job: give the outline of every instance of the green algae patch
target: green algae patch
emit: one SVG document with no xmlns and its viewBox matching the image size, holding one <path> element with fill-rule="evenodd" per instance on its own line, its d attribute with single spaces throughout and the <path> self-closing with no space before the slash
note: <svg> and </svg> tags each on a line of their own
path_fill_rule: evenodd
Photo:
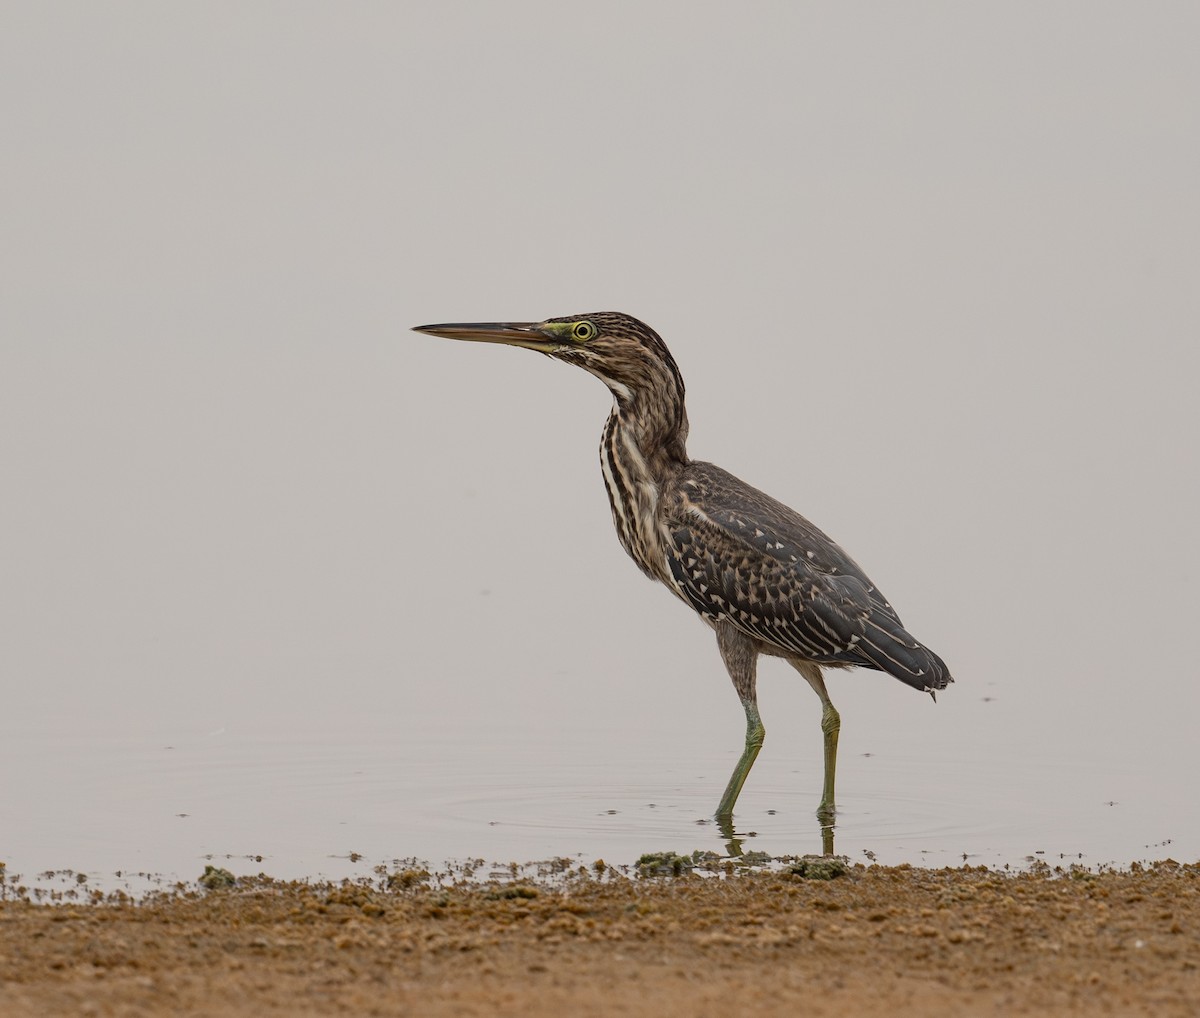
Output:
<svg viewBox="0 0 1200 1018">
<path fill-rule="evenodd" d="M 814 856 L 803 858 L 792 864 L 787 871 L 791 876 L 807 880 L 833 880 L 846 875 L 850 870 L 848 860 L 843 857 L 829 856 Z"/>
<path fill-rule="evenodd" d="M 236 886 L 237 878 L 228 870 L 210 865 L 205 866 L 204 873 L 199 877 L 198 884 L 208 891 L 226 889 Z"/>
<path fill-rule="evenodd" d="M 649 853 L 641 855 L 634 866 L 639 877 L 679 877 L 698 869 L 713 872 L 718 871 L 723 859 L 716 852 L 697 850 L 689 855 L 680 855 L 672 851 Z"/>
<path fill-rule="evenodd" d="M 695 868 L 695 862 L 691 856 L 680 855 L 672 851 L 642 854 L 636 862 L 636 870 L 639 876 L 644 877 L 671 876 L 678 877 L 690 872 Z"/>
</svg>

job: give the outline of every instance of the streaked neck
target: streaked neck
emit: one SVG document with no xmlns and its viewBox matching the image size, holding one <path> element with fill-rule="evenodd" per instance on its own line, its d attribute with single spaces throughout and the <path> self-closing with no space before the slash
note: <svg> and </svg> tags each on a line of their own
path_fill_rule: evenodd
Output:
<svg viewBox="0 0 1200 1018">
<path fill-rule="evenodd" d="M 631 395 L 625 398 L 614 387 L 614 406 L 603 432 L 600 450 L 602 469 L 615 527 L 622 546 L 646 574 L 669 584 L 670 578 L 665 556 L 665 538 L 657 521 L 661 490 L 688 461 L 686 450 L 687 420 L 681 397 L 674 403 L 659 401 L 647 412 L 645 403 Z"/>
</svg>

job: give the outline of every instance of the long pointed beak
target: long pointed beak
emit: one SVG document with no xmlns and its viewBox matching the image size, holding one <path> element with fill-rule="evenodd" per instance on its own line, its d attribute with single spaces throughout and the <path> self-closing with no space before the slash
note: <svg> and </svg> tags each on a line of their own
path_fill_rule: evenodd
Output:
<svg viewBox="0 0 1200 1018">
<path fill-rule="evenodd" d="M 546 352 L 559 343 L 538 328 L 538 323 L 503 323 L 454 323 L 425 325 L 414 327 L 414 331 L 451 339 L 511 345 Z"/>
</svg>

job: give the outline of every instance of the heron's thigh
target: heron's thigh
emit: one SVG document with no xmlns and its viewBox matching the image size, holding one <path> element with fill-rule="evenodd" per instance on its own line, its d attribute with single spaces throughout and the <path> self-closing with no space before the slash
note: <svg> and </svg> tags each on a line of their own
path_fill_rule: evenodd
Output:
<svg viewBox="0 0 1200 1018">
<path fill-rule="evenodd" d="M 756 643 L 729 623 L 721 622 L 715 625 L 719 649 L 736 691 L 743 703 L 756 703 L 756 667 L 758 652 Z"/>
</svg>

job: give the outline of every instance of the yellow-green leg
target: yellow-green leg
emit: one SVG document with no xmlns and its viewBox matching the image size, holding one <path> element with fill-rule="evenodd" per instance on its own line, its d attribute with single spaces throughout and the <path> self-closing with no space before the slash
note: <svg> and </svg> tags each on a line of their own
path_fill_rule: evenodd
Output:
<svg viewBox="0 0 1200 1018">
<path fill-rule="evenodd" d="M 840 728 L 840 715 L 826 695 L 823 700 L 823 710 L 821 726 L 824 745 L 824 772 L 823 793 L 817 812 L 835 813 L 835 780 L 837 747 Z"/>
<path fill-rule="evenodd" d="M 764 741 L 765 731 L 755 702 L 751 700 L 743 700 L 743 706 L 746 714 L 747 726 L 744 749 L 730 779 L 715 815 L 719 818 L 727 818 L 732 816 L 734 805 Z"/>
<path fill-rule="evenodd" d="M 756 644 L 728 623 L 717 623 L 715 627 L 720 652 L 745 712 L 747 725 L 744 748 L 715 814 L 719 820 L 731 819 L 736 801 L 763 743 L 765 730 L 759 715 L 756 699 L 756 667 L 758 652 Z"/>
<path fill-rule="evenodd" d="M 830 699 L 819 667 L 814 663 L 797 659 L 789 659 L 790 663 L 801 673 L 820 698 L 823 708 L 821 726 L 823 735 L 824 765 L 823 790 L 817 813 L 822 820 L 831 822 L 836 812 L 835 796 L 836 757 L 840 727 L 840 716 Z"/>
</svg>

